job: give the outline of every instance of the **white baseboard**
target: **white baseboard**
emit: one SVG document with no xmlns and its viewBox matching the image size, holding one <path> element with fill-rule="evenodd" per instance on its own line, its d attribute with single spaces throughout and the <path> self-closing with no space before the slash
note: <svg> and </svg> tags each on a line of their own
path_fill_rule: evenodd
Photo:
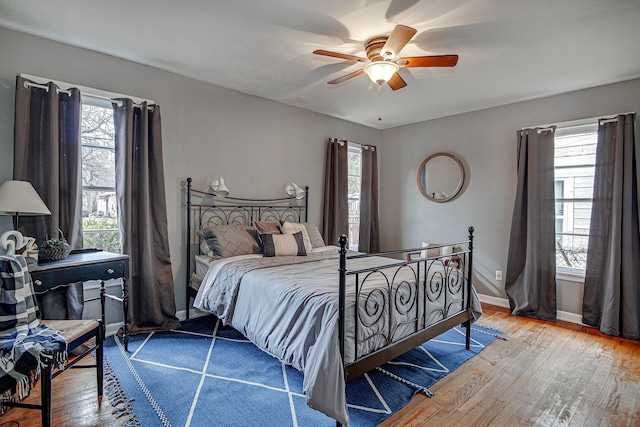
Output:
<svg viewBox="0 0 640 427">
<path fill-rule="evenodd" d="M 124 322 L 118 322 L 116 323 L 107 324 L 106 327 L 106 337 L 111 336 L 116 334 L 119 329 L 123 326 Z"/>
<path fill-rule="evenodd" d="M 206 312 L 191 308 L 189 311 L 189 318 L 195 318 L 205 316 L 211 314 Z M 186 310 L 176 311 L 176 315 L 180 321 L 185 320 L 186 318 Z"/>
<path fill-rule="evenodd" d="M 507 299 L 498 297 L 481 294 L 478 294 L 478 297 L 481 303 L 484 303 L 500 307 L 507 308 L 511 308 Z"/>
<path fill-rule="evenodd" d="M 584 326 L 589 326 L 582 323 L 582 314 L 579 314 L 570 312 L 562 311 L 558 311 L 557 314 L 557 319 L 559 320 L 566 321 L 572 323 L 578 324 Z"/>
<path fill-rule="evenodd" d="M 106 336 L 115 335 L 119 329 L 123 326 L 123 322 L 119 322 L 106 325 Z M 189 316 L 190 314 L 190 318 L 195 318 L 205 316 L 209 314 L 209 313 L 194 309 L 190 309 Z M 176 317 L 181 321 L 186 319 L 186 310 L 176 311 Z"/>
<path fill-rule="evenodd" d="M 506 308 L 510 308 L 508 299 L 488 295 L 478 294 L 479 302 Z M 558 310 L 557 313 L 557 320 L 567 321 L 568 322 L 586 326 L 581 322 L 582 314 L 575 313 Z"/>
</svg>

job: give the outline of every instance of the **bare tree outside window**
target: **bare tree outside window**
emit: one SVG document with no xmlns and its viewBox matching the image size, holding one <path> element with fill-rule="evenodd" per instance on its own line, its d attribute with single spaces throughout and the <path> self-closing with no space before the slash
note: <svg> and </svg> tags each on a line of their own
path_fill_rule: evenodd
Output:
<svg viewBox="0 0 640 427">
<path fill-rule="evenodd" d="M 117 204 L 115 192 L 115 131 L 113 117 L 113 111 L 110 105 L 103 106 L 83 100 L 82 115 L 82 183 L 83 239 L 85 248 L 97 248 L 113 252 L 121 252 L 117 219 Z"/>
</svg>

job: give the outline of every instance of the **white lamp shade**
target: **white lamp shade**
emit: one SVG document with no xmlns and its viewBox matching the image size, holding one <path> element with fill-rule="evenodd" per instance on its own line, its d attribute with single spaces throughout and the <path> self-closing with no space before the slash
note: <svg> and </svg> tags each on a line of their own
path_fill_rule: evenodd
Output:
<svg viewBox="0 0 640 427">
<path fill-rule="evenodd" d="M 221 176 L 218 180 L 214 180 L 211 185 L 212 189 L 214 190 L 214 194 L 219 197 L 225 197 L 229 195 L 229 191 L 225 184 L 224 180 Z"/>
<path fill-rule="evenodd" d="M 376 83 L 381 85 L 389 81 L 393 76 L 399 69 L 399 67 L 396 63 L 388 61 L 376 61 L 368 64 L 364 67 L 364 71 L 369 77 L 372 81 Z"/>
<path fill-rule="evenodd" d="M 300 199 L 304 198 L 305 194 L 305 190 L 301 188 L 294 183 L 292 183 L 286 187 L 286 193 L 291 197 L 295 197 L 296 199 Z"/>
<path fill-rule="evenodd" d="M 0 212 L 10 215 L 50 215 L 51 212 L 33 187 L 31 183 L 26 181 L 18 181 L 13 180 L 4 182 L 0 188 Z"/>
</svg>

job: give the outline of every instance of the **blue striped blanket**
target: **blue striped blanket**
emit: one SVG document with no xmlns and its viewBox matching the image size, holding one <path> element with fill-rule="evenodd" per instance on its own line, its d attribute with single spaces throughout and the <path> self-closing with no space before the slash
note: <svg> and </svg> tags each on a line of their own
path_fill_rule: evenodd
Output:
<svg viewBox="0 0 640 427">
<path fill-rule="evenodd" d="M 4 401 L 19 401 L 29 395 L 31 387 L 37 382 L 42 367 L 46 364 L 50 364 L 55 368 L 62 368 L 67 358 L 67 344 L 63 337 L 40 323 L 39 312 L 30 275 L 24 257 L 19 255 L 0 256 L 0 398 Z M 0 414 L 4 412 L 4 405 L 0 405 Z"/>
</svg>

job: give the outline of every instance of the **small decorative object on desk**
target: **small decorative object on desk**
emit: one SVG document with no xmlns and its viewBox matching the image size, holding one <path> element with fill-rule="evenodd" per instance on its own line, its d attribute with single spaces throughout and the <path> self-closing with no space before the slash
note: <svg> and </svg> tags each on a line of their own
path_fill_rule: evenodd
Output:
<svg viewBox="0 0 640 427">
<path fill-rule="evenodd" d="M 49 238 L 49 234 L 47 231 L 46 239 L 39 248 L 39 254 L 38 258 L 40 262 L 49 262 L 63 259 L 67 257 L 71 251 L 71 246 L 67 242 L 62 231 L 58 230 L 61 238 Z"/>
</svg>

